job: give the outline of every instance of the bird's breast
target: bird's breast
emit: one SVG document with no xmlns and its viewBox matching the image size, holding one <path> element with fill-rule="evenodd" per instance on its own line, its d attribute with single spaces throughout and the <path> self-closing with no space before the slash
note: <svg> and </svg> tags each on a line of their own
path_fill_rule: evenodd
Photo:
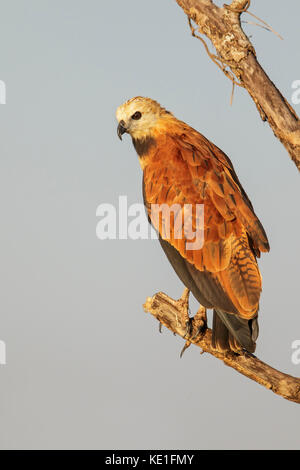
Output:
<svg viewBox="0 0 300 470">
<path fill-rule="evenodd" d="M 185 162 L 179 159 L 169 157 L 170 158 L 149 159 L 144 168 L 144 181 L 146 198 L 148 203 L 153 204 L 163 204 L 167 203 L 169 205 L 176 204 L 195 203 L 199 200 L 199 196 L 196 192 L 193 185 L 191 176 L 186 166 Z"/>
</svg>

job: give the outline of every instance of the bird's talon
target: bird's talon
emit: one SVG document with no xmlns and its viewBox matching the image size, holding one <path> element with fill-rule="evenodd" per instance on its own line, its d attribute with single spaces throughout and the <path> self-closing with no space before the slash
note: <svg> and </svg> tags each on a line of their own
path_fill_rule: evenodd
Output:
<svg viewBox="0 0 300 470">
<path fill-rule="evenodd" d="M 188 339 L 191 335 L 193 330 L 193 326 L 192 319 L 190 319 L 186 322 L 185 326 L 185 330 L 184 339 Z"/>
<path fill-rule="evenodd" d="M 199 326 L 196 330 L 194 335 L 193 335 L 191 339 L 195 341 L 198 337 L 202 336 L 204 332 L 203 326 Z"/>
<path fill-rule="evenodd" d="M 189 319 L 186 323 L 186 327 L 184 337 L 184 339 L 191 341 L 195 341 L 198 338 L 202 336 L 207 328 L 207 324 L 206 311 L 203 307 L 200 307 L 200 308 L 194 317 Z"/>
<path fill-rule="evenodd" d="M 190 347 L 191 342 L 187 341 L 186 342 L 182 350 L 181 349 L 180 357 L 181 359 L 186 349 L 188 349 L 189 345 Z"/>
</svg>

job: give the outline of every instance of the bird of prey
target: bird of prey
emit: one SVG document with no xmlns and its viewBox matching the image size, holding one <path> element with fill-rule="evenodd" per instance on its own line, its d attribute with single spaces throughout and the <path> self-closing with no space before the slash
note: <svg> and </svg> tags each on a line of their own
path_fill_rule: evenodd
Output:
<svg viewBox="0 0 300 470">
<path fill-rule="evenodd" d="M 213 309 L 212 346 L 219 351 L 233 351 L 239 353 L 244 350 L 251 353 L 255 351 L 258 328 L 257 320 L 260 296 L 262 288 L 261 277 L 257 262 L 260 253 L 269 251 L 269 243 L 263 227 L 255 213 L 252 205 L 237 176 L 230 160 L 223 151 L 194 129 L 178 119 L 153 99 L 138 96 L 127 101 L 118 108 L 116 114 L 118 125 L 117 132 L 120 140 L 125 132 L 131 136 L 143 173 L 143 196 L 149 220 L 158 232 L 160 244 L 178 276 L 186 287 L 204 308 Z M 204 211 L 204 243 L 197 249 L 188 249 L 184 230 L 181 237 L 176 236 L 175 220 L 176 214 L 171 213 L 169 234 L 164 233 L 164 220 L 154 221 L 150 210 L 153 204 L 179 205 L 182 209 L 186 205 L 192 207 L 203 203 Z M 197 225 L 195 210 L 191 216 L 193 229 Z"/>
</svg>

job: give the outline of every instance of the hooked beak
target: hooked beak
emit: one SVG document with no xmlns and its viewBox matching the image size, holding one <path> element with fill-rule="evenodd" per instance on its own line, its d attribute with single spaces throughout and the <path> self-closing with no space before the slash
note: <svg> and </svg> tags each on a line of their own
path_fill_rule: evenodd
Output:
<svg viewBox="0 0 300 470">
<path fill-rule="evenodd" d="M 121 120 L 118 125 L 117 130 L 117 134 L 120 140 L 122 140 L 122 136 L 126 131 L 127 133 L 127 130 L 125 126 L 125 122 L 122 120 Z"/>
</svg>

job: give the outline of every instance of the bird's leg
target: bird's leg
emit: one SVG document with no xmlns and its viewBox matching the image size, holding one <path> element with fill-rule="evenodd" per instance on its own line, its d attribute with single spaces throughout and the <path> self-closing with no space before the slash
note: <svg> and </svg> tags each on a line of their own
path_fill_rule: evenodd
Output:
<svg viewBox="0 0 300 470">
<path fill-rule="evenodd" d="M 184 339 L 185 338 L 186 338 L 188 331 L 189 333 L 190 328 L 189 307 L 189 296 L 190 290 L 187 288 L 185 288 L 181 297 L 178 302 L 182 305 L 180 310 L 181 314 L 180 322 L 182 327 L 185 331 Z M 185 350 L 189 347 L 191 343 L 187 340 L 180 354 L 181 358 Z"/>
<path fill-rule="evenodd" d="M 181 352 L 180 356 L 181 358 L 185 350 L 191 345 L 191 340 L 195 340 L 199 336 L 203 334 L 207 327 L 207 321 L 206 308 L 200 305 L 200 306 L 195 316 L 192 318 L 189 317 L 189 294 L 190 292 L 188 288 L 185 288 L 183 293 L 179 301 L 181 305 L 180 312 L 181 313 L 180 320 L 181 326 L 185 329 L 185 333 L 184 338 L 187 340 Z"/>
<path fill-rule="evenodd" d="M 207 328 L 207 317 L 206 308 L 203 306 L 201 304 L 195 316 L 191 319 L 192 323 L 192 332 L 193 334 L 192 339 L 195 340 L 199 335 L 203 335 L 203 334 Z"/>
<path fill-rule="evenodd" d="M 180 312 L 181 314 L 180 322 L 182 327 L 186 329 L 186 332 L 185 337 L 189 330 L 190 321 L 189 314 L 189 298 L 190 290 L 187 288 L 185 288 L 183 293 L 181 297 L 178 302 L 181 304 Z"/>
<path fill-rule="evenodd" d="M 191 340 L 195 340 L 204 333 L 207 328 L 207 319 L 206 308 L 200 305 L 200 306 L 196 314 L 193 318 L 188 318 L 188 324 L 186 327 L 186 331 L 185 338 L 187 339 L 185 344 L 180 354 L 180 358 L 191 343 Z"/>
<path fill-rule="evenodd" d="M 188 321 L 186 325 L 186 331 L 185 338 L 195 340 L 201 333 L 201 336 L 206 329 L 207 327 L 207 321 L 206 308 L 201 305 L 200 305 L 199 309 L 194 317 L 188 319 Z"/>
</svg>

